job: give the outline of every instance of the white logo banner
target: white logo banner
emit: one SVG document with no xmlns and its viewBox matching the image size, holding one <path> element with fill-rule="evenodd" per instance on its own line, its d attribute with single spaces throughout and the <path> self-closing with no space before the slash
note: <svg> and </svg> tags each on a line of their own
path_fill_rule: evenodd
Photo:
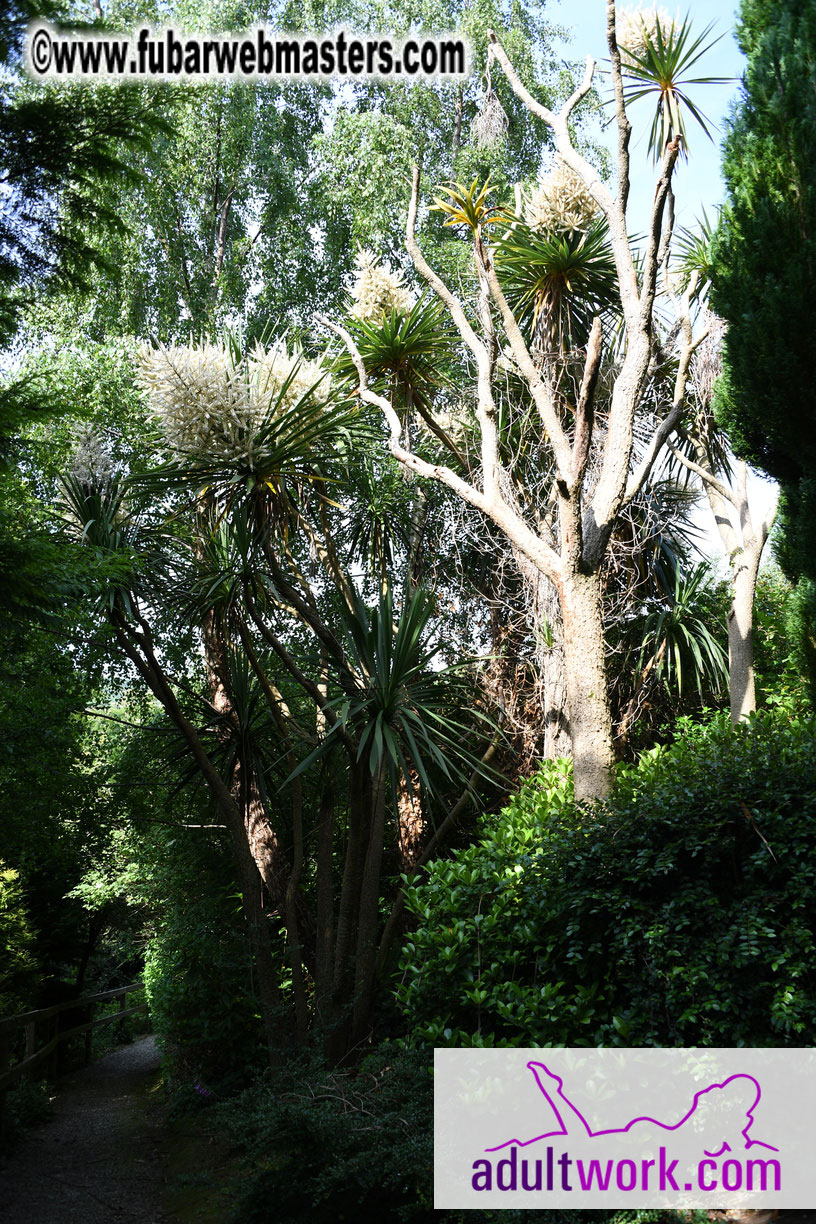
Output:
<svg viewBox="0 0 816 1224">
<path fill-rule="evenodd" d="M 772 1207 L 802 1209 L 816 1205 L 816 1049 L 569 1049 L 519 1050 L 441 1049 L 435 1051 L 435 1209 L 506 1208 Z"/>
</svg>

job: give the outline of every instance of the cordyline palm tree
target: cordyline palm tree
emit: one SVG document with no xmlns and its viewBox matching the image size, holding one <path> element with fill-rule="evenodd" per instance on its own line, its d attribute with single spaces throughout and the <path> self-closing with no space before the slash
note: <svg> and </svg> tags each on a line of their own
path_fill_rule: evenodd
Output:
<svg viewBox="0 0 816 1224">
<path fill-rule="evenodd" d="M 675 683 L 679 694 L 692 687 L 718 692 L 726 676 L 725 654 L 699 613 L 700 595 L 712 575 L 708 562 L 701 562 L 688 573 L 677 570 L 669 606 L 648 612 L 645 620 L 639 665 L 649 667 L 667 684 Z"/>
<path fill-rule="evenodd" d="M 313 983 L 315 1012 L 334 1056 L 365 1034 L 378 975 L 396 929 L 393 923 L 381 933 L 382 867 L 389 818 L 395 819 L 398 790 L 415 780 L 425 799 L 438 798 L 481 767 L 472 747 L 473 715 L 466 726 L 455 713 L 470 703 L 464 678 L 456 671 L 433 670 L 437 648 L 428 648 L 425 639 L 434 606 L 432 598 L 417 590 L 395 621 L 390 588 L 371 609 L 347 577 L 341 599 L 318 602 L 303 588 L 283 557 L 275 557 L 256 525 L 252 555 L 242 564 L 242 600 L 232 613 L 241 645 L 267 698 L 291 772 L 285 785 L 295 791 L 321 761 L 334 782 L 334 794 L 322 797 L 328 828 L 310 828 L 298 801 L 300 833 L 293 828 L 294 868 L 302 872 L 304 843 L 313 837 L 324 844 L 313 869 L 316 904 L 307 928 L 315 932 L 313 947 L 298 945 Z M 313 732 L 298 726 L 260 648 L 264 646 L 320 713 Z M 291 641 L 292 609 L 299 624 L 308 630 L 319 649 L 309 666 Z M 342 853 L 341 878 L 336 880 L 333 849 Z M 319 685 L 310 678 L 315 671 L 323 677 Z M 337 778 L 343 778 L 344 793 L 337 791 Z"/>
<path fill-rule="evenodd" d="M 435 411 L 437 399 L 449 396 L 454 388 L 455 335 L 439 303 L 422 296 L 412 307 L 395 307 L 371 318 L 358 318 L 352 311 L 348 316 L 349 326 L 371 372 L 372 384 L 388 398 L 401 420 L 404 435 L 408 441 L 424 426 L 461 468 L 468 464 L 461 447 Z M 382 590 L 386 588 L 386 565 L 398 528 L 390 516 L 367 513 L 350 528 L 357 543 L 371 544 L 371 564 L 379 568 Z M 408 591 L 420 582 L 422 571 L 422 548 L 428 509 L 427 494 L 421 482 L 414 487 L 410 517 L 405 532 L 408 557 L 405 584 Z M 333 364 L 334 372 L 352 388 L 357 374 L 348 353 L 341 349 Z M 365 495 L 371 474 L 380 482 L 389 480 L 371 456 L 354 483 Z M 369 507 L 375 498 L 368 497 Z"/>
<path fill-rule="evenodd" d="M 130 508 L 145 491 L 145 481 L 124 490 L 116 480 L 91 478 L 66 478 L 62 500 L 75 528 L 98 559 L 97 571 L 100 605 L 117 643 L 179 731 L 230 833 L 256 967 L 265 1029 L 271 1058 L 282 1042 L 279 1020 L 280 991 L 270 951 L 267 925 L 259 903 L 258 871 L 263 877 L 266 864 L 261 851 L 266 834 L 254 839 L 254 801 L 249 787 L 243 786 L 244 803 L 234 775 L 224 778 L 209 753 L 163 658 L 148 617 L 168 587 L 177 587 L 180 572 L 177 531 L 149 531 Z M 201 485 L 212 491 L 210 506 L 219 498 L 226 506 L 262 486 L 271 499 L 285 499 L 289 483 L 308 476 L 320 460 L 321 450 L 358 416 L 345 405 L 318 400 L 313 388 L 308 388 L 290 404 L 291 376 L 270 396 L 253 432 L 253 446 L 237 447 L 233 464 L 215 463 L 216 452 L 193 448 L 177 450 L 176 457 L 149 483 L 149 504 L 175 487 L 181 489 L 181 506 L 189 511 L 185 529 L 192 550 L 202 522 Z M 237 369 L 236 379 L 244 378 L 246 370 Z"/>
<path fill-rule="evenodd" d="M 316 963 L 326 965 L 325 978 L 319 972 L 314 985 L 325 1024 L 334 1027 L 343 1023 L 342 1011 L 352 1004 L 351 1037 L 357 1041 L 366 1031 L 378 973 L 397 927 L 393 921 L 380 931 L 381 881 L 388 817 L 396 818 L 401 789 L 416 787 L 423 801 L 442 801 L 451 788 L 472 786 L 470 775 L 484 773 L 485 765 L 474 752 L 480 716 L 464 721 L 461 712 L 472 702 L 473 686 L 466 664 L 441 669 L 435 661 L 441 647 L 428 645 L 427 634 L 434 611 L 434 597 L 418 588 L 396 619 L 390 590 L 369 608 L 355 590 L 339 621 L 345 673 L 329 683 L 324 713 L 332 712 L 326 734 L 292 773 L 295 780 L 317 762 L 345 752 L 348 763 L 348 816 L 342 881 L 333 928 L 333 946 L 317 950 Z M 317 879 L 318 892 L 328 882 Z"/>
<path fill-rule="evenodd" d="M 630 29 L 634 35 L 633 45 L 623 48 L 622 63 L 624 78 L 624 95 L 628 104 L 644 98 L 655 99 L 656 104 L 648 139 L 648 146 L 655 162 L 659 161 L 667 144 L 679 137 L 683 155 L 687 156 L 689 147 L 686 119 L 687 111 L 707 136 L 712 139 L 707 119 L 688 95 L 688 88 L 717 83 L 725 83 L 729 78 L 709 77 L 688 77 L 688 72 L 716 43 L 720 37 L 706 41 L 714 28 L 712 22 L 695 38 L 689 16 L 678 22 L 671 20 L 666 24 L 658 17 L 648 24 L 641 16 L 639 31 L 637 13 L 630 18 Z"/>
<path fill-rule="evenodd" d="M 389 586 L 371 611 L 346 572 L 335 545 L 343 466 L 366 432 L 358 404 L 312 385 L 291 402 L 296 369 L 253 417 L 231 379 L 256 378 L 256 372 L 230 357 L 224 374 L 219 354 L 175 354 L 172 359 L 189 380 L 172 424 L 177 453 L 164 468 L 131 485 L 130 503 L 163 501 L 164 518 L 175 526 L 163 554 L 167 575 L 143 552 L 143 539 L 124 529 L 120 492 L 108 486 L 105 515 L 92 497 L 75 498 L 74 514 L 88 543 L 106 550 L 117 585 L 105 605 L 117 641 L 179 729 L 233 836 L 246 912 L 250 916 L 270 1047 L 281 1044 L 293 1027 L 276 1028 L 276 1018 L 291 1013 L 297 1039 L 316 1021 L 330 1052 L 339 1057 L 366 1033 L 377 978 L 399 924 L 393 920 L 380 930 L 382 862 L 395 785 L 403 781 L 444 806 L 453 788 L 468 793 L 479 765 L 473 714 L 461 726 L 456 712 L 466 706 L 463 677 L 434 670 L 434 651 L 425 644 L 434 601 L 420 591 L 395 615 Z M 205 661 L 217 673 L 208 704 L 215 716 L 216 744 L 182 707 L 148 621 L 147 608 L 216 628 Z M 258 871 L 284 924 L 291 985 L 291 1009 L 269 956 L 269 930 L 258 904 Z M 206 364 L 205 400 L 214 386 L 237 422 L 198 425 L 193 376 L 197 362 Z M 319 796 L 315 818 L 303 790 L 317 786 Z M 127 567 L 135 557 L 141 586 Z"/>
<path fill-rule="evenodd" d="M 543 363 L 558 389 L 563 421 L 574 412 L 574 366 L 585 348 L 594 318 L 602 315 L 611 341 L 615 339 L 615 267 L 604 221 L 581 216 L 594 206 L 584 198 L 571 208 L 566 228 L 534 226 L 524 216 L 491 207 L 489 190 L 474 184 L 449 188 L 435 206 L 455 225 L 471 221 L 491 227 L 495 234 L 495 260 L 499 278 L 532 353 Z M 513 585 L 501 560 L 501 541 L 481 533 L 481 543 L 464 568 L 477 580 L 480 598 L 497 611 L 490 619 L 494 656 L 486 682 L 529 769 L 537 751 L 553 756 L 565 751 L 564 666 L 557 593 L 518 558 L 524 580 Z M 619 657 L 622 647 L 620 625 L 627 624 L 626 650 L 637 657 L 640 641 L 632 645 L 633 605 L 648 599 L 655 608 L 686 607 L 673 598 L 678 559 L 671 554 L 671 538 L 689 507 L 689 494 L 673 486 L 672 498 L 665 495 L 666 480 L 646 484 L 621 517 L 612 536 L 603 575 L 604 622 L 616 641 L 613 658 Z M 553 485 L 552 457 L 537 444 L 535 427 L 524 407 L 524 380 L 511 363 L 503 371 L 495 390 L 501 462 L 509 468 L 517 504 L 530 513 L 540 513 L 542 492 Z M 400 354 L 390 348 L 403 316 L 397 312 L 365 327 L 363 347 L 358 323 L 350 327 L 376 389 L 387 390 L 383 375 L 391 358 L 396 369 Z M 618 745 L 625 736 L 636 706 L 630 685 L 617 678 L 612 688 Z M 644 420 L 666 394 L 666 382 L 675 374 L 670 361 L 651 378 L 643 410 Z M 606 425 L 605 385 L 611 373 L 608 361 L 599 373 L 596 438 Z M 467 459 L 449 443 L 448 459 L 463 476 L 474 474 Z M 423 367 L 433 349 L 432 333 L 420 349 Z M 444 398 L 447 387 L 438 379 L 434 390 Z M 447 362 L 453 357 L 450 336 L 446 336 Z M 519 615 L 507 617 L 510 606 L 519 607 Z M 538 625 L 531 635 L 530 618 L 538 618 Z"/>
<path fill-rule="evenodd" d="M 515 217 L 512 226 L 497 240 L 495 257 L 501 283 L 511 309 L 531 348 L 557 354 L 585 350 L 595 318 L 608 312 L 615 301 L 616 279 L 614 262 L 608 240 L 608 227 L 603 217 L 596 220 L 587 232 L 572 230 L 539 233 Z"/>
<path fill-rule="evenodd" d="M 725 327 L 720 319 L 706 311 L 707 334 L 694 359 L 694 401 L 690 406 L 677 439 L 669 447 L 677 469 L 700 480 L 728 560 L 730 575 L 731 599 L 727 617 L 729 692 L 732 722 L 736 724 L 748 718 L 756 709 L 754 673 L 753 612 L 759 566 L 777 512 L 777 497 L 773 498 L 763 518 L 759 518 L 749 496 L 747 465 L 730 454 L 727 439 L 717 424 L 713 411 L 714 387 L 722 371 L 721 348 Z M 711 237 L 705 222 L 701 232 L 690 236 L 684 248 L 684 274 L 700 275 L 700 295 L 705 295 Z"/>
<path fill-rule="evenodd" d="M 490 32 L 489 58 L 499 62 L 516 96 L 551 129 L 560 161 L 582 182 L 606 222 L 616 277 L 616 307 L 623 333 L 621 356 L 615 367 L 603 437 L 596 428 L 595 395 L 605 350 L 602 318 L 596 313 L 584 349 L 571 412 L 565 415 L 559 375 L 554 379 L 535 357 L 501 281 L 497 210 L 484 187 L 450 188 L 446 200 L 436 200 L 469 235 L 478 286 L 475 304 L 465 304 L 428 263 L 415 236 L 420 200 L 420 174 L 415 169 L 405 243 L 416 270 L 443 304 L 476 368 L 472 416 L 479 439 L 480 470 L 464 478 L 453 466 L 432 462 L 404 440 L 400 417 L 388 399 L 369 387 L 366 363 L 347 328 L 325 320 L 344 341 L 357 369 L 361 397 L 379 409 L 389 429 L 389 449 L 408 471 L 441 482 L 485 516 L 504 534 L 514 552 L 552 583 L 557 592 L 563 624 L 568 716 L 578 800 L 606 794 L 612 785 L 614 761 L 612 719 L 606 672 L 601 597 L 601 571 L 619 513 L 642 489 L 664 443 L 679 423 L 685 406 L 689 367 L 695 345 L 690 326 L 679 328 L 676 377 L 671 398 L 634 468 L 634 424 L 658 347 L 655 308 L 660 270 L 664 267 L 674 225 L 667 207 L 684 132 L 674 123 L 685 99 L 678 78 L 669 92 L 656 76 L 648 84 L 658 88 L 672 119 L 668 142 L 662 150 L 644 250 L 637 259 L 629 241 L 626 219 L 629 185 L 629 123 L 622 59 L 617 43 L 615 0 L 607 0 L 607 26 L 618 133 L 618 179 L 616 196 L 572 143 L 571 122 L 576 106 L 591 90 L 594 65 L 589 59 L 583 82 L 556 114 L 540 103 L 523 84 L 497 37 Z M 548 514 L 525 515 L 511 494 L 512 474 L 503 469 L 496 390 L 498 353 L 508 351 L 540 422 L 539 445 L 549 450 L 554 473 L 552 496 L 557 532 Z M 689 315 L 689 293 L 680 304 L 680 314 Z M 678 55 L 674 68 L 684 71 L 684 54 Z M 590 465 L 594 435 L 597 463 Z"/>
<path fill-rule="evenodd" d="M 711 631 L 716 625 L 710 564 L 704 561 L 692 566 L 675 558 L 673 569 L 663 576 L 664 589 L 660 598 L 646 599 L 641 613 L 619 628 L 616 649 L 619 661 L 617 683 L 620 714 L 616 729 L 616 739 L 622 753 L 627 747 L 635 724 L 642 721 L 648 726 L 667 714 L 673 704 L 694 692 L 701 701 L 718 697 L 727 681 L 727 662 L 724 650 Z"/>
</svg>

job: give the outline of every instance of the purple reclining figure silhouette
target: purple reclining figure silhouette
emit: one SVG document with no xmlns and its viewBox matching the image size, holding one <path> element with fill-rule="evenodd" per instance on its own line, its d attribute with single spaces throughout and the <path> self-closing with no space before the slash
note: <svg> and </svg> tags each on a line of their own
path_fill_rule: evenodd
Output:
<svg viewBox="0 0 816 1224">
<path fill-rule="evenodd" d="M 748 1135 L 754 1121 L 753 1113 L 761 1097 L 759 1082 L 751 1075 L 738 1073 L 695 1093 L 691 1106 L 677 1122 L 667 1123 L 648 1116 L 638 1116 L 622 1127 L 593 1130 L 583 1115 L 564 1092 L 562 1078 L 548 1069 L 543 1062 L 529 1061 L 527 1066 L 532 1071 L 540 1090 L 550 1106 L 559 1125 L 559 1129 L 544 1132 L 529 1140 L 511 1139 L 487 1151 L 496 1151 L 514 1144 L 524 1147 L 543 1139 L 574 1135 L 586 1136 L 592 1139 L 610 1135 L 630 1135 L 635 1127 L 645 1125 L 667 1132 L 676 1132 L 693 1118 L 701 1132 L 705 1155 L 715 1158 L 726 1152 L 758 1146 L 775 1152 L 780 1150 Z M 721 1130 L 722 1123 L 716 1116 L 724 1104 L 727 1108 L 728 1117 L 735 1120 L 726 1133 Z M 713 1136 L 707 1135 L 706 1121 L 715 1132 Z M 735 1133 L 736 1124 L 744 1122 L 742 1128 Z M 642 1131 L 633 1133 L 642 1142 Z"/>
</svg>

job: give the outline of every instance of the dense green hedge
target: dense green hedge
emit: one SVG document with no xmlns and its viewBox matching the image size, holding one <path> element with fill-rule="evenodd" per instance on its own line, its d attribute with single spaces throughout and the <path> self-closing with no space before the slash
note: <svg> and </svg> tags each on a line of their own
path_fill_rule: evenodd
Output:
<svg viewBox="0 0 816 1224">
<path fill-rule="evenodd" d="M 244 1086 L 255 1064 L 263 1064 L 262 1031 L 254 996 L 249 948 L 242 919 L 241 905 L 230 870 L 228 851 L 219 841 L 220 831 L 194 828 L 174 830 L 171 838 L 160 831 L 149 845 L 145 837 L 140 848 L 144 860 L 137 869 L 144 877 L 133 885 L 133 892 L 152 908 L 152 927 L 145 951 L 144 977 L 153 1025 L 163 1049 L 166 1076 L 178 1105 L 187 1100 L 208 1100 L 211 1093 L 222 1094 Z"/>
<path fill-rule="evenodd" d="M 385 1046 L 374 1051 L 359 1067 L 349 1070 L 330 1070 L 306 1063 L 291 1065 L 214 1111 L 213 1125 L 222 1137 L 232 1137 L 252 1169 L 235 1195 L 234 1224 L 401 1224 L 696 1224 L 705 1220 L 705 1212 L 679 1213 L 667 1210 L 561 1210 L 433 1211 L 433 1080 L 428 1051 L 400 1050 Z"/>
<path fill-rule="evenodd" d="M 482 841 L 433 866 L 425 883 L 410 890 L 408 902 L 418 924 L 402 951 L 397 997 L 415 1042 L 433 1045 L 809 1045 L 814 1041 L 816 1010 L 814 835 L 816 831 L 816 740 L 813 722 L 768 713 L 735 730 L 723 716 L 706 725 L 681 724 L 674 745 L 645 754 L 637 766 L 621 768 L 614 798 L 589 809 L 574 806 L 566 762 L 546 763 L 499 816 L 486 819 Z"/>
<path fill-rule="evenodd" d="M 34 956 L 35 938 L 29 923 L 18 872 L 8 867 L 0 859 L 0 1017 L 27 1010 L 36 1005 L 33 996 L 38 983 L 37 967 Z"/>
</svg>

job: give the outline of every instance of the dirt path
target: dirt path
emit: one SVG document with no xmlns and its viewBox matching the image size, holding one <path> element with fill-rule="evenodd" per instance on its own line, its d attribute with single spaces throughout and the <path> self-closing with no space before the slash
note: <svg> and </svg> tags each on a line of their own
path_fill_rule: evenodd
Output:
<svg viewBox="0 0 816 1224">
<path fill-rule="evenodd" d="M 168 1218 L 162 1208 L 164 1178 L 161 1151 L 162 1122 L 158 1102 L 150 1098 L 150 1090 L 155 1086 L 160 1060 L 154 1037 L 146 1037 L 61 1080 L 52 1120 L 23 1139 L 0 1165 L 0 1220 L 5 1224 L 113 1224 L 130 1221 L 140 1224 L 166 1224 Z"/>
</svg>

